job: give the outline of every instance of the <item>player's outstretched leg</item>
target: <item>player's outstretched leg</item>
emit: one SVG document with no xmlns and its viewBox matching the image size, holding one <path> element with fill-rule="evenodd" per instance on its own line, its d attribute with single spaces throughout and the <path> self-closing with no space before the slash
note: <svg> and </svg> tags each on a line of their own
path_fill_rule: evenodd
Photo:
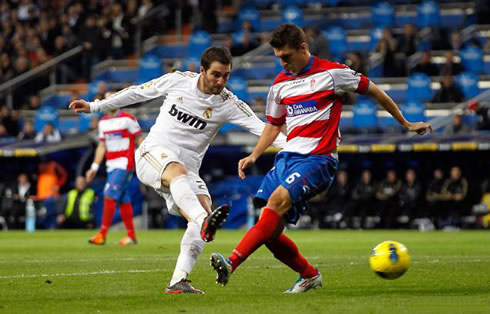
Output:
<svg viewBox="0 0 490 314">
<path fill-rule="evenodd" d="M 195 294 L 204 294 L 204 292 L 203 291 L 192 286 L 190 281 L 186 279 L 182 279 L 182 280 L 178 282 L 173 285 L 167 287 L 166 286 L 165 293 L 170 294 L 190 293 Z"/>
<path fill-rule="evenodd" d="M 302 293 L 308 291 L 308 290 L 323 286 L 322 276 L 320 272 L 318 272 L 316 276 L 308 278 L 303 278 L 300 276 L 292 287 L 285 291 L 284 293 Z"/>
<path fill-rule="evenodd" d="M 217 230 L 226 220 L 229 214 L 229 206 L 225 204 L 215 209 L 211 214 L 206 217 L 202 225 L 201 230 L 201 238 L 206 242 L 210 242 L 214 240 L 215 234 Z"/>
<path fill-rule="evenodd" d="M 211 266 L 213 267 L 217 274 L 216 281 L 217 284 L 222 284 L 220 285 L 225 286 L 228 282 L 232 272 L 232 265 L 230 260 L 225 258 L 219 253 L 213 253 L 211 256 Z"/>
</svg>

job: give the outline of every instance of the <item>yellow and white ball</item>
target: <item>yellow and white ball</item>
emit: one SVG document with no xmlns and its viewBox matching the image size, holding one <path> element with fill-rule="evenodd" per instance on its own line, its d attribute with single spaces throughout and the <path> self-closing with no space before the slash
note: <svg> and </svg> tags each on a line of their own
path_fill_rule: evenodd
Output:
<svg viewBox="0 0 490 314">
<path fill-rule="evenodd" d="M 375 246 L 370 257 L 370 266 L 373 271 L 382 278 L 387 279 L 396 279 L 403 275 L 407 270 L 410 264 L 410 257 L 407 248 L 401 243 L 394 241 L 385 241 Z"/>
</svg>

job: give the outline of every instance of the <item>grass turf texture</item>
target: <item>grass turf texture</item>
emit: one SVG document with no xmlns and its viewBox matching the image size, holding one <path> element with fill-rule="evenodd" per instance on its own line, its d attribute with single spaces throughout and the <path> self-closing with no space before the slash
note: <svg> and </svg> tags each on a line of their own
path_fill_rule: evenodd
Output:
<svg viewBox="0 0 490 314">
<path fill-rule="evenodd" d="M 267 248 L 262 248 L 249 258 L 232 276 L 228 285 L 224 288 L 215 284 L 215 273 L 209 265 L 209 257 L 212 252 L 218 251 L 227 255 L 242 237 L 243 231 L 220 231 L 215 242 L 207 245 L 190 277 L 195 286 L 205 291 L 206 295 L 167 295 L 162 292 L 171 276 L 178 252 L 183 231 L 160 231 L 138 232 L 139 245 L 130 247 L 120 247 L 115 244 L 124 234 L 119 232 L 110 232 L 107 244 L 101 247 L 88 245 L 87 240 L 92 232 L 51 231 L 28 234 L 21 232 L 0 233 L 0 313 L 124 312 L 141 313 L 320 313 L 490 313 L 490 232 L 481 231 L 445 233 L 441 232 L 424 233 L 404 231 L 289 231 L 288 235 L 299 245 L 301 251 L 313 264 L 318 266 L 324 277 L 324 288 L 299 295 L 285 295 L 281 293 L 294 283 L 298 275 L 273 258 Z M 412 258 L 412 265 L 403 277 L 390 281 L 379 278 L 370 270 L 368 260 L 372 247 L 385 240 L 396 240 L 406 245 Z"/>
</svg>

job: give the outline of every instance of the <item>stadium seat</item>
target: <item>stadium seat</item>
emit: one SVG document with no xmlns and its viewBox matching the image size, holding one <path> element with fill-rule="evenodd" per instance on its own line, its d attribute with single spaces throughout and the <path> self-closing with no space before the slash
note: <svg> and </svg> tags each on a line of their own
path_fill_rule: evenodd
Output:
<svg viewBox="0 0 490 314">
<path fill-rule="evenodd" d="M 93 100 L 96 95 L 98 94 L 99 90 L 99 84 L 106 84 L 106 82 L 101 80 L 97 80 L 90 82 L 88 86 L 88 90 L 87 97 L 89 100 Z"/>
<path fill-rule="evenodd" d="M 431 87 L 431 81 L 430 77 L 423 73 L 413 73 L 407 80 L 407 101 L 429 101 L 433 98 L 433 93 Z"/>
<path fill-rule="evenodd" d="M 54 127 L 58 129 L 59 123 L 59 115 L 56 109 L 49 107 L 45 107 L 37 110 L 35 114 L 34 121 L 34 127 L 36 132 L 37 132 L 41 131 L 44 126 L 47 122 L 49 122 L 53 123 Z"/>
<path fill-rule="evenodd" d="M 476 74 L 469 72 L 463 72 L 455 77 L 455 81 L 456 85 L 460 88 L 464 95 L 466 99 L 471 98 L 477 96 L 480 92 L 478 85 L 479 78 Z"/>
<path fill-rule="evenodd" d="M 464 49 L 460 52 L 460 56 L 462 60 L 462 63 L 466 71 L 478 74 L 482 73 L 484 69 L 484 65 L 483 52 L 480 48 L 473 46 Z"/>
<path fill-rule="evenodd" d="M 88 131 L 90 128 L 91 120 L 95 118 L 99 118 L 99 116 L 95 113 L 87 114 L 83 113 L 79 115 L 78 126 L 79 131 L 83 133 Z"/>
<path fill-rule="evenodd" d="M 417 25 L 419 28 L 430 27 L 438 27 L 441 23 L 440 6 L 437 2 L 430 0 L 423 0 L 417 7 Z"/>
<path fill-rule="evenodd" d="M 301 6 L 305 5 L 306 2 L 313 2 L 310 0 L 278 0 L 276 2 L 284 7 L 293 6 Z"/>
<path fill-rule="evenodd" d="M 248 102 L 249 98 L 248 91 L 248 85 L 246 81 L 242 78 L 238 76 L 234 76 L 229 79 L 227 87 L 240 99 L 246 102 Z"/>
<path fill-rule="evenodd" d="M 182 67 L 182 71 L 188 71 L 199 72 L 200 64 L 200 59 L 193 57 L 189 57 L 184 60 Z"/>
<path fill-rule="evenodd" d="M 358 130 L 364 133 L 368 133 L 374 131 L 377 127 L 377 118 L 376 114 L 377 110 L 377 106 L 373 102 L 367 101 L 363 101 L 356 104 L 353 109 L 353 126 Z"/>
<path fill-rule="evenodd" d="M 384 28 L 374 28 L 370 30 L 370 41 L 369 43 L 370 51 L 374 51 L 376 48 L 378 44 L 378 43 L 382 37 L 383 29 Z"/>
<path fill-rule="evenodd" d="M 303 11 L 299 8 L 295 6 L 289 6 L 281 10 L 281 22 L 284 23 L 290 23 L 295 24 L 300 27 L 304 27 Z"/>
<path fill-rule="evenodd" d="M 414 101 L 410 101 L 400 107 L 406 119 L 411 122 L 426 121 L 425 110 L 425 106 L 422 102 Z"/>
<path fill-rule="evenodd" d="M 211 37 L 209 33 L 205 31 L 199 30 L 200 31 L 195 31 L 190 37 L 189 39 L 188 54 L 189 57 L 200 58 L 201 55 L 204 50 L 211 46 L 212 41 Z"/>
<path fill-rule="evenodd" d="M 143 83 L 159 77 L 164 74 L 163 65 L 159 57 L 152 55 L 145 55 L 139 62 L 138 81 L 138 85 Z"/>
<path fill-rule="evenodd" d="M 256 8 L 252 7 L 249 6 L 241 9 L 238 15 L 238 19 L 237 20 L 238 24 L 235 29 L 240 30 L 244 21 L 249 21 L 252 26 L 254 31 L 259 32 L 261 31 L 261 28 L 260 13 Z"/>
<path fill-rule="evenodd" d="M 393 5 L 387 2 L 380 2 L 373 6 L 371 11 L 372 19 L 373 26 L 385 28 L 386 27 L 390 27 L 394 25 L 395 17 L 395 11 Z"/>
<path fill-rule="evenodd" d="M 337 26 L 333 26 L 325 30 L 323 34 L 328 41 L 329 45 L 329 49 L 332 56 L 334 60 L 338 60 L 338 59 L 342 58 L 347 48 L 347 32 L 342 28 Z"/>
</svg>

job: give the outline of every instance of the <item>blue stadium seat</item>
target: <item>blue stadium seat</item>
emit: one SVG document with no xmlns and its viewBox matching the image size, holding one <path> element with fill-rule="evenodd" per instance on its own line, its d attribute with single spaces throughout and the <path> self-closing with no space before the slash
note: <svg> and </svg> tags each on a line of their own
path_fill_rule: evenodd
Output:
<svg viewBox="0 0 490 314">
<path fill-rule="evenodd" d="M 384 28 L 374 28 L 370 30 L 370 41 L 369 46 L 371 51 L 374 51 L 376 48 L 378 44 L 378 43 L 382 37 L 383 29 Z"/>
<path fill-rule="evenodd" d="M 97 80 L 90 82 L 88 85 L 88 91 L 87 96 L 88 100 L 92 101 L 97 94 L 98 94 L 99 84 L 107 84 L 105 81 L 101 80 Z"/>
<path fill-rule="evenodd" d="M 357 129 L 366 131 L 373 130 L 377 128 L 377 118 L 376 114 L 377 110 L 377 106 L 373 102 L 367 101 L 363 101 L 356 104 L 353 109 L 353 126 Z"/>
<path fill-rule="evenodd" d="M 475 74 L 470 72 L 463 72 L 455 77 L 455 81 L 456 85 L 460 88 L 464 95 L 466 99 L 471 98 L 477 96 L 480 92 L 480 90 L 478 86 L 479 77 Z"/>
<path fill-rule="evenodd" d="M 241 9 L 238 15 L 238 21 L 237 19 L 238 25 L 236 26 L 236 30 L 240 30 L 243 22 L 245 21 L 249 21 L 252 26 L 254 31 L 259 32 L 261 31 L 261 28 L 260 13 L 256 8 L 252 7 L 246 7 Z"/>
<path fill-rule="evenodd" d="M 440 6 L 437 2 L 430 0 L 423 0 L 417 7 L 417 25 L 419 28 L 430 27 L 438 27 L 441 23 Z"/>
<path fill-rule="evenodd" d="M 200 59 L 194 57 L 190 57 L 185 59 L 183 64 L 182 69 L 184 71 L 191 71 L 199 73 L 200 65 Z"/>
<path fill-rule="evenodd" d="M 63 119 L 59 121 L 59 125 L 58 128 L 61 134 L 65 135 L 70 134 L 74 134 L 79 133 L 79 124 L 78 119 Z"/>
<path fill-rule="evenodd" d="M 414 101 L 410 101 L 400 107 L 405 117 L 408 121 L 413 122 L 426 121 L 425 110 L 425 106 L 422 102 Z"/>
<path fill-rule="evenodd" d="M 212 41 L 211 37 L 209 33 L 205 31 L 199 30 L 200 31 L 196 31 L 190 36 L 189 41 L 188 52 L 188 56 L 196 58 L 200 58 L 201 55 L 204 50 L 211 46 Z"/>
<path fill-rule="evenodd" d="M 372 23 L 377 27 L 390 27 L 394 25 L 395 17 L 395 11 L 394 6 L 387 2 L 380 2 L 373 6 L 371 11 L 372 17 Z"/>
<path fill-rule="evenodd" d="M 283 7 L 294 6 L 301 6 L 305 4 L 307 2 L 313 2 L 310 0 L 278 0 L 277 3 L 282 5 Z"/>
<path fill-rule="evenodd" d="M 138 81 L 138 85 L 143 83 L 159 77 L 164 74 L 162 60 L 161 62 L 160 58 L 154 55 L 148 54 L 143 57 L 139 62 Z"/>
<path fill-rule="evenodd" d="M 484 56 L 483 51 L 479 48 L 475 46 L 471 46 L 460 51 L 460 56 L 462 60 L 462 63 L 466 71 L 473 72 L 471 73 L 479 74 L 483 72 L 484 68 Z"/>
<path fill-rule="evenodd" d="M 334 60 L 341 58 L 345 52 L 347 47 L 347 32 L 342 28 L 338 26 L 333 26 L 323 31 L 323 35 L 327 38 L 329 45 L 329 49 L 332 56 Z"/>
<path fill-rule="evenodd" d="M 433 98 L 433 93 L 431 87 L 431 81 L 430 77 L 423 73 L 413 73 L 407 80 L 407 101 L 429 101 Z"/>
<path fill-rule="evenodd" d="M 81 133 L 86 132 L 89 130 L 92 118 L 93 119 L 97 119 L 99 118 L 98 114 L 94 113 L 89 114 L 83 113 L 79 115 L 78 124 L 78 128 Z"/>
<path fill-rule="evenodd" d="M 289 6 L 281 10 L 281 22 L 284 23 L 290 23 L 295 24 L 300 27 L 304 27 L 303 11 L 299 8 L 295 6 Z"/>
<path fill-rule="evenodd" d="M 249 98 L 248 91 L 248 85 L 246 81 L 242 78 L 238 76 L 234 76 L 229 79 L 227 87 L 242 101 L 248 102 Z"/>
<path fill-rule="evenodd" d="M 37 132 L 41 131 L 44 126 L 47 122 L 51 122 L 57 129 L 59 125 L 59 115 L 56 109 L 49 107 L 45 107 L 37 110 L 35 114 L 34 121 L 34 127 L 36 132 Z"/>
</svg>

